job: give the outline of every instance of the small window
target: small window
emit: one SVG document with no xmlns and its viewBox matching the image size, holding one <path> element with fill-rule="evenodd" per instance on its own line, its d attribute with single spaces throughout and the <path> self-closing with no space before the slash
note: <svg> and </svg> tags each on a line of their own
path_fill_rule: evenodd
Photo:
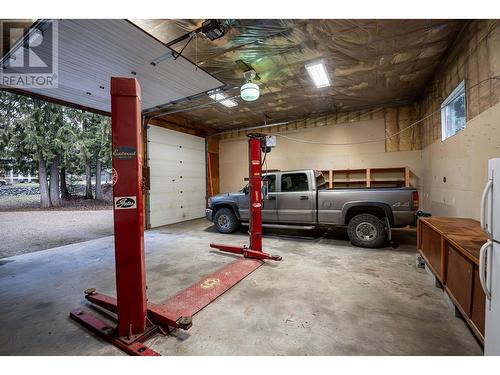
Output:
<svg viewBox="0 0 500 375">
<path fill-rule="evenodd" d="M 266 183 L 267 183 L 268 188 L 268 192 L 276 192 L 276 175 L 267 175 L 263 177 L 263 182 Z"/>
<path fill-rule="evenodd" d="M 309 190 L 308 183 L 307 175 L 304 173 L 296 173 L 292 174 L 283 174 L 281 180 L 281 192 L 288 192 L 307 191 Z"/>
<path fill-rule="evenodd" d="M 466 127 L 466 112 L 465 89 L 465 84 L 463 80 L 441 105 L 441 121 L 442 139 L 443 141 L 461 131 Z"/>
</svg>

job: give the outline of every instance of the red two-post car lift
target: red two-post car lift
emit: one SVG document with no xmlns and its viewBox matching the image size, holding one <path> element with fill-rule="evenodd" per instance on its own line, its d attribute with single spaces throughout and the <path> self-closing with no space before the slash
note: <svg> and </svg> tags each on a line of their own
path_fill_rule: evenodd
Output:
<svg viewBox="0 0 500 375">
<path fill-rule="evenodd" d="M 262 247 L 262 149 L 267 151 L 266 139 L 265 135 L 256 133 L 248 134 L 249 152 L 249 209 L 250 213 L 249 218 L 249 227 L 250 243 L 248 247 L 244 246 L 242 247 L 218 244 L 210 244 L 210 247 L 218 249 L 222 251 L 240 254 L 247 258 L 264 259 L 269 259 L 279 261 L 282 259 L 280 256 L 272 255 L 263 252 Z"/>
<path fill-rule="evenodd" d="M 72 319 L 127 353 L 133 355 L 160 355 L 144 344 L 147 339 L 158 333 L 165 335 L 173 328 L 188 330 L 192 324 L 192 316 L 263 264 L 264 259 L 281 260 L 280 256 L 273 256 L 262 252 L 262 233 L 261 210 L 262 199 L 261 184 L 261 154 L 262 136 L 254 135 L 249 139 L 250 167 L 250 244 L 249 248 L 210 244 L 211 247 L 234 253 L 241 254 L 245 257 L 236 260 L 207 277 L 160 303 L 148 302 L 146 292 L 144 246 L 143 188 L 142 171 L 142 138 L 140 88 L 136 79 L 112 77 L 111 84 L 113 170 L 113 190 L 116 278 L 117 298 L 97 293 L 94 288 L 85 290 L 85 298 L 94 304 L 117 315 L 117 326 L 113 327 L 86 311 L 79 309 L 71 311 L 70 315 Z"/>
</svg>

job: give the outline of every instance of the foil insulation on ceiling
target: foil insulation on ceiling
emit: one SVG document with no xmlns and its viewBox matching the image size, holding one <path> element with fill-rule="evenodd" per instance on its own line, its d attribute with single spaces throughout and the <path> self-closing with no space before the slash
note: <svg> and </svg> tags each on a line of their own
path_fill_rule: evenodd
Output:
<svg viewBox="0 0 500 375">
<path fill-rule="evenodd" d="M 261 88 L 261 97 L 258 101 L 249 103 L 237 98 L 238 107 L 227 108 L 219 104 L 210 105 L 210 98 L 204 97 L 168 106 L 165 110 L 183 118 L 193 126 L 213 132 L 249 126 L 296 119 L 328 113 L 357 110 L 378 106 L 395 106 L 407 104 L 419 97 L 435 69 L 465 23 L 460 20 L 252 20 L 221 20 L 226 27 L 226 36 L 212 42 L 199 33 L 182 52 L 185 56 L 224 82 L 229 96 L 238 95 L 240 86 L 244 83 L 242 65 L 239 60 L 252 67 L 261 79 L 255 81 Z M 200 26 L 203 20 L 133 20 L 136 24 L 165 43 Z M 322 58 L 330 75 L 332 86 L 317 90 L 306 73 L 304 64 Z M 185 45 L 184 41 L 172 47 L 179 51 Z"/>
</svg>

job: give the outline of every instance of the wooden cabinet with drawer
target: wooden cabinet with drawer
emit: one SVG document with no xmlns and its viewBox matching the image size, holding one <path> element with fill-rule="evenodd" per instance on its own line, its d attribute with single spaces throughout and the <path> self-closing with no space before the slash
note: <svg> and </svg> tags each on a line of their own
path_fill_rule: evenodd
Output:
<svg viewBox="0 0 500 375">
<path fill-rule="evenodd" d="M 454 299 L 454 303 L 460 307 L 463 314 L 469 316 L 471 309 L 473 277 L 473 264 L 467 259 L 455 248 L 447 242 L 445 240 L 445 248 L 447 260 L 445 286 L 451 299 Z"/>
<path fill-rule="evenodd" d="M 475 329 L 484 337 L 485 322 L 485 318 L 486 298 L 485 294 L 480 283 L 479 273 L 479 269 L 477 265 L 474 265 L 474 270 L 472 296 L 472 302 L 470 318 L 473 324 Z"/>
<path fill-rule="evenodd" d="M 433 273 L 442 284 L 445 290 L 456 307 L 479 340 L 484 343 L 485 306 L 486 298 L 480 283 L 478 269 L 479 248 L 486 242 L 487 238 L 476 220 L 463 218 L 430 217 L 418 219 L 417 244 L 418 250 Z"/>
<path fill-rule="evenodd" d="M 424 222 L 419 220 L 418 230 L 419 242 L 420 249 L 424 258 L 436 277 L 443 283 L 442 265 L 443 253 L 442 255 L 441 235 L 434 230 Z"/>
</svg>

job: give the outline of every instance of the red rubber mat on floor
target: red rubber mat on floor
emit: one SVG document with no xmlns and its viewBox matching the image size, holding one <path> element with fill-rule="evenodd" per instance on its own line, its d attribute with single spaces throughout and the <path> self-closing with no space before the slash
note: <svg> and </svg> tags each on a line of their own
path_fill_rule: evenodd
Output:
<svg viewBox="0 0 500 375">
<path fill-rule="evenodd" d="M 206 277 L 195 284 L 181 291 L 172 297 L 159 304 L 155 304 L 155 310 L 159 312 L 164 311 L 175 316 L 192 316 L 201 310 L 252 272 L 261 266 L 263 262 L 257 259 L 241 258 L 231 263 L 207 277 Z"/>
</svg>

